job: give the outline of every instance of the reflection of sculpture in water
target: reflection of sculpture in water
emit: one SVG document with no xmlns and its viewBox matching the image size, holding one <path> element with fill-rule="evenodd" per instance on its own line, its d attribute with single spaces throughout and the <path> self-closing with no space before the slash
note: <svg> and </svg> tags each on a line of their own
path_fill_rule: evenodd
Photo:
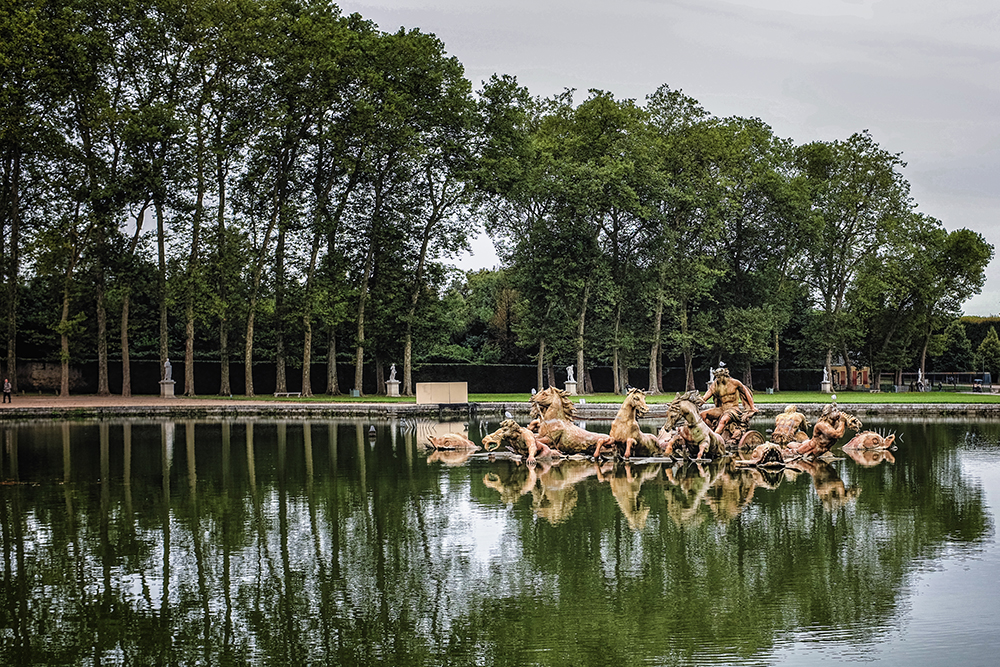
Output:
<svg viewBox="0 0 1000 667">
<path fill-rule="evenodd" d="M 862 467 L 873 467 L 885 462 L 892 464 L 896 462 L 892 452 L 888 449 L 845 449 L 845 454 Z"/>
<path fill-rule="evenodd" d="M 580 460 L 562 460 L 550 466 L 544 463 L 539 463 L 538 484 L 532 488 L 533 508 L 536 515 L 554 525 L 563 522 L 571 516 L 578 502 L 578 491 L 576 485 L 583 480 L 598 473 L 598 463 Z"/>
<path fill-rule="evenodd" d="M 639 495 L 643 483 L 657 478 L 661 469 L 660 464 L 639 466 L 637 475 L 634 466 L 630 463 L 614 465 L 610 472 L 607 476 L 603 467 L 598 473 L 598 480 L 602 482 L 607 481 L 618 505 L 633 531 L 643 530 L 650 511 L 649 505 L 641 501 Z"/>
<path fill-rule="evenodd" d="M 731 465 L 723 465 L 715 482 L 708 490 L 705 497 L 705 502 L 713 511 L 717 521 L 727 522 L 739 515 L 752 501 L 755 490 L 758 486 L 773 488 L 757 471 L 747 470 L 740 470 Z"/>
<path fill-rule="evenodd" d="M 783 412 L 775 418 L 775 426 L 770 438 L 770 442 L 780 445 L 787 445 L 792 442 L 803 442 L 809 438 L 807 431 L 809 425 L 804 414 L 798 411 L 797 405 L 788 405 Z"/>
<path fill-rule="evenodd" d="M 528 466 L 510 460 L 496 463 L 483 479 L 484 485 L 499 492 L 501 501 L 510 507 L 522 496 L 530 493 L 535 514 L 555 525 L 570 517 L 578 501 L 577 483 L 597 473 L 599 469 L 594 462 L 578 460 L 564 460 L 554 463 L 539 461 L 536 465 Z"/>
<path fill-rule="evenodd" d="M 441 463 L 450 467 L 455 467 L 463 465 L 470 459 L 475 452 L 475 449 L 435 449 L 428 454 L 427 459 L 427 463 Z"/>
<path fill-rule="evenodd" d="M 860 487 L 847 488 L 832 464 L 826 461 L 820 460 L 809 461 L 802 459 L 789 464 L 793 468 L 809 474 L 813 480 L 814 488 L 825 509 L 832 511 L 838 510 L 860 495 L 861 491 Z"/>
<path fill-rule="evenodd" d="M 704 465 L 698 462 L 693 466 L 675 466 L 664 470 L 665 479 L 671 486 L 664 490 L 667 513 L 679 527 L 700 524 L 708 515 L 700 511 L 710 489 L 721 472 L 723 466 L 719 461 Z"/>
<path fill-rule="evenodd" d="M 486 486 L 499 492 L 501 502 L 508 506 L 513 505 L 521 496 L 530 492 L 537 482 L 536 466 L 525 466 L 516 461 L 507 460 L 494 463 L 484 477 L 483 482 Z"/>
<path fill-rule="evenodd" d="M 751 391 L 741 382 L 731 377 L 727 367 L 715 368 L 713 381 L 702 398 L 702 402 L 706 402 L 711 398 L 714 402 L 715 406 L 702 412 L 701 416 L 704 421 L 714 427 L 715 433 L 724 434 L 732 421 L 741 426 L 745 429 L 748 422 L 757 412 L 755 408 Z"/>
</svg>

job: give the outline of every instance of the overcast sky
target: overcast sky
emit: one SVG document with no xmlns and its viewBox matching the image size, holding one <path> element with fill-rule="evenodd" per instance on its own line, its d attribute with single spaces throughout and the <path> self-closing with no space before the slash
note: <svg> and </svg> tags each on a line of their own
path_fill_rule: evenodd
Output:
<svg viewBox="0 0 1000 667">
<path fill-rule="evenodd" d="M 580 102 L 592 87 L 641 102 L 662 83 L 684 91 L 716 116 L 760 117 L 780 136 L 799 142 L 842 139 L 867 128 L 883 149 L 900 153 L 908 165 L 903 171 L 919 210 L 940 219 L 948 230 L 966 227 L 979 232 L 1000 251 L 1000 4 L 995 0 L 617 0 L 346 0 L 339 3 L 345 13 L 358 12 L 387 32 L 410 27 L 439 36 L 449 53 L 459 58 L 476 90 L 494 73 L 513 75 L 536 96 L 549 96 L 575 87 Z M 967 315 L 1000 314 L 1000 258 L 988 267 L 985 291 L 965 304 Z M 476 244 L 475 255 L 460 262 L 464 268 L 492 267 L 498 263 L 487 242 Z"/>
</svg>

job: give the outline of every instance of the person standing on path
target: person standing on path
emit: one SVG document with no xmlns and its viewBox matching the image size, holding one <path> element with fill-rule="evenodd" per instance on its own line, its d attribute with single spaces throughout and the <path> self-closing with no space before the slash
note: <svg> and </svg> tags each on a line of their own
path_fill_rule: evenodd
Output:
<svg viewBox="0 0 1000 667">
<path fill-rule="evenodd" d="M 12 403 L 12 387 L 10 382 L 8 378 L 5 378 L 3 385 L 3 403 Z"/>
</svg>

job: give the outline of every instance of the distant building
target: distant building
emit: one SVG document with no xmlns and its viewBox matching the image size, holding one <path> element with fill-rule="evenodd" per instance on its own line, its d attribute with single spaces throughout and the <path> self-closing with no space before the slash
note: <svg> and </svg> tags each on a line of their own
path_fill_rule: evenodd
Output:
<svg viewBox="0 0 1000 667">
<path fill-rule="evenodd" d="M 869 367 L 852 367 L 851 372 L 852 382 L 848 382 L 847 368 L 844 364 L 839 366 L 831 366 L 832 383 L 836 386 L 840 386 L 845 387 L 851 385 L 861 387 L 866 389 L 870 387 L 870 382 L 869 377 L 870 371 Z"/>
</svg>

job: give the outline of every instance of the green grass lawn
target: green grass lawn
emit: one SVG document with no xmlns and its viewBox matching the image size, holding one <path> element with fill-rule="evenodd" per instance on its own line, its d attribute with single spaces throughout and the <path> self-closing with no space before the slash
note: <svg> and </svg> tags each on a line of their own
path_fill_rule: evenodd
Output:
<svg viewBox="0 0 1000 667">
<path fill-rule="evenodd" d="M 901 403 L 935 404 L 976 403 L 1000 403 L 1000 395 L 983 393 L 932 392 L 916 393 L 892 393 L 842 392 L 837 394 L 837 403 L 848 404 L 870 403 L 874 404 Z M 830 395 L 812 391 L 792 391 L 773 394 L 754 393 L 754 403 L 767 404 L 824 404 L 830 402 Z M 470 401 L 479 402 L 525 402 L 531 399 L 528 394 L 470 394 Z M 573 402 L 578 402 L 582 398 L 588 403 L 621 403 L 624 397 L 611 393 L 602 393 L 575 398 Z M 668 403 L 675 397 L 675 391 L 656 395 L 646 395 L 647 404 Z"/>
<path fill-rule="evenodd" d="M 978 393 L 960 393 L 948 391 L 919 393 L 893 393 L 843 392 L 837 394 L 837 402 L 843 404 L 870 404 L 905 403 L 930 404 L 983 403 L 1000 403 L 1000 394 Z M 277 398 L 267 395 L 250 398 L 233 395 L 232 400 L 246 400 L 305 403 L 415 403 L 414 397 L 367 396 L 362 397 L 317 395 L 309 398 Z M 761 404 L 822 404 L 830 402 L 830 395 L 812 391 L 792 391 L 773 394 L 754 393 L 754 401 Z M 470 402 L 523 403 L 530 401 L 530 393 L 491 394 L 474 393 L 469 395 Z M 589 403 L 621 403 L 624 398 L 611 392 L 575 397 L 574 402 L 579 403 L 581 399 Z M 647 395 L 646 401 L 651 404 L 668 403 L 675 397 L 675 391 L 656 395 Z M 203 398 L 219 398 L 216 396 L 206 396 Z"/>
</svg>

